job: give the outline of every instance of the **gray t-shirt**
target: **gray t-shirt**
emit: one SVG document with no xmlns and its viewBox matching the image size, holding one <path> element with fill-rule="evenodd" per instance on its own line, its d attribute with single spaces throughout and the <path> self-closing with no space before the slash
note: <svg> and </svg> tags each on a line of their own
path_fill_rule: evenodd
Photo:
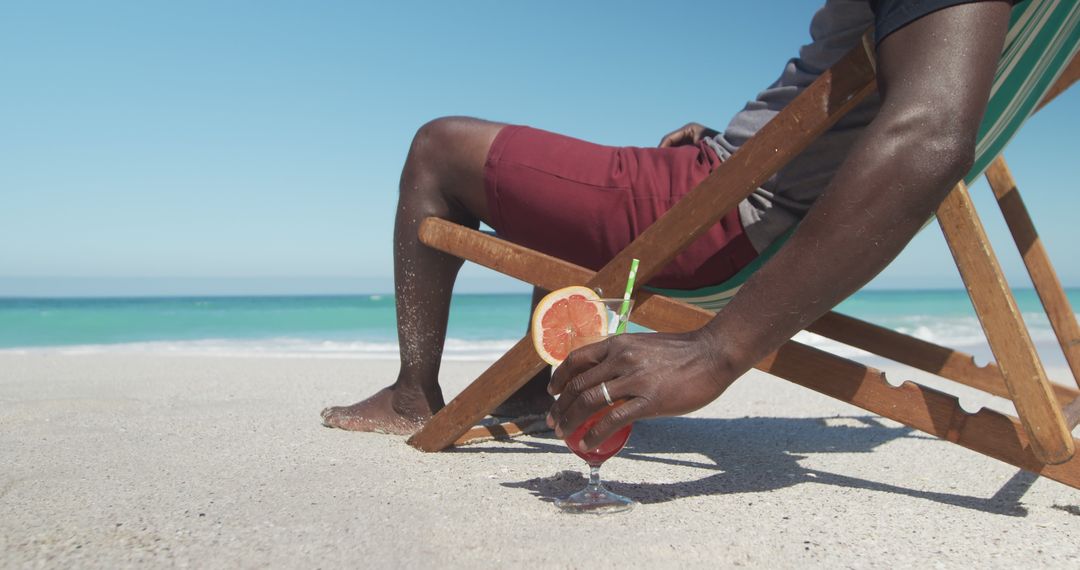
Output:
<svg viewBox="0 0 1080 570">
<path fill-rule="evenodd" d="M 800 220 L 831 179 L 864 127 L 873 120 L 881 103 L 876 92 L 846 115 L 798 156 L 739 205 L 740 219 L 755 249 L 760 252 Z M 827 0 L 825 6 L 815 14 L 810 27 L 811 43 L 800 48 L 798 56 L 787 63 L 779 79 L 762 92 L 733 118 L 722 134 L 706 141 L 725 160 L 821 74 L 835 63 L 859 42 L 863 33 L 874 24 L 874 15 L 867 0 Z"/>
</svg>

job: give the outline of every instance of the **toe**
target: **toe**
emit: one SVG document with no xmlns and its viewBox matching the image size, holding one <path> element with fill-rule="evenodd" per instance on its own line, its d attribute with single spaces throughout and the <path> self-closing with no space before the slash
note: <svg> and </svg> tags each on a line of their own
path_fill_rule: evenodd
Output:
<svg viewBox="0 0 1080 570">
<path fill-rule="evenodd" d="M 322 411 L 322 424 L 327 427 L 336 428 L 342 428 L 342 420 L 348 418 L 342 416 L 340 408 L 328 408 Z"/>
</svg>

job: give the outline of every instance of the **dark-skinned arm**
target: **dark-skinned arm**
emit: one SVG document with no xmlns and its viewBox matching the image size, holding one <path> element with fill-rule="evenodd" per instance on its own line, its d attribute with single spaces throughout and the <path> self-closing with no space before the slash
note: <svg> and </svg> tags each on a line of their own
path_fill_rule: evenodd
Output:
<svg viewBox="0 0 1080 570">
<path fill-rule="evenodd" d="M 686 414 L 711 402 L 752 366 L 877 275 L 899 254 L 972 164 L 978 126 L 984 113 L 1012 7 L 1008 1 L 986 1 L 959 5 L 931 13 L 889 35 L 877 45 L 878 83 L 883 103 L 879 113 L 863 133 L 831 181 L 784 247 L 743 286 L 737 296 L 703 328 L 687 334 L 628 334 L 577 350 L 553 374 L 549 390 L 560 395 L 548 419 L 559 434 L 572 433 L 586 418 L 606 405 L 599 384 L 605 381 L 613 398 L 625 400 L 585 435 L 585 446 L 593 447 L 623 425 L 641 418 Z"/>
</svg>

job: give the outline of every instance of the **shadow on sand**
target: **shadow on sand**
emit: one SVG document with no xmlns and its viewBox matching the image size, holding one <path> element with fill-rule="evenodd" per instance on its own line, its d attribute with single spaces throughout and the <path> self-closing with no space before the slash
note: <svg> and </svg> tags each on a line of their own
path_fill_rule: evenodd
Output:
<svg viewBox="0 0 1080 570">
<path fill-rule="evenodd" d="M 620 456 L 628 459 L 695 468 L 705 474 L 702 478 L 670 483 L 631 483 L 609 482 L 612 490 L 646 504 L 667 502 L 688 497 L 759 492 L 810 483 L 887 492 L 1000 515 L 1027 516 L 1027 511 L 1019 500 L 1038 477 L 1021 470 L 990 498 L 984 498 L 915 489 L 807 468 L 798 464 L 807 454 L 830 453 L 871 453 L 881 445 L 899 438 L 931 438 L 905 427 L 887 426 L 871 415 L 824 418 L 755 418 L 725 419 L 677 417 L 651 420 L 635 425 L 634 434 Z M 584 476 L 577 472 L 565 471 L 555 476 L 502 484 L 508 487 L 525 489 L 546 502 L 579 490 L 584 484 Z M 516 453 L 567 452 L 562 441 L 549 434 L 540 441 L 535 438 L 513 440 L 515 445 L 458 447 L 454 452 Z M 708 462 L 662 456 L 669 454 L 708 458 Z"/>
</svg>

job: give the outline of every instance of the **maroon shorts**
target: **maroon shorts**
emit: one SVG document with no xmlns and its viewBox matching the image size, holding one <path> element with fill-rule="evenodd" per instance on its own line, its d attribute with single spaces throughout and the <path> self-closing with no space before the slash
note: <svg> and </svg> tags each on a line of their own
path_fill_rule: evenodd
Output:
<svg viewBox="0 0 1080 570">
<path fill-rule="evenodd" d="M 710 173 L 719 163 L 716 153 L 704 143 L 668 148 L 607 147 L 524 126 L 506 126 L 495 137 L 485 165 L 484 181 L 492 228 L 503 238 L 597 271 Z M 755 251 L 744 232 L 737 211 L 731 211 L 647 283 L 660 288 L 694 289 L 723 282 L 757 257 Z"/>
</svg>

